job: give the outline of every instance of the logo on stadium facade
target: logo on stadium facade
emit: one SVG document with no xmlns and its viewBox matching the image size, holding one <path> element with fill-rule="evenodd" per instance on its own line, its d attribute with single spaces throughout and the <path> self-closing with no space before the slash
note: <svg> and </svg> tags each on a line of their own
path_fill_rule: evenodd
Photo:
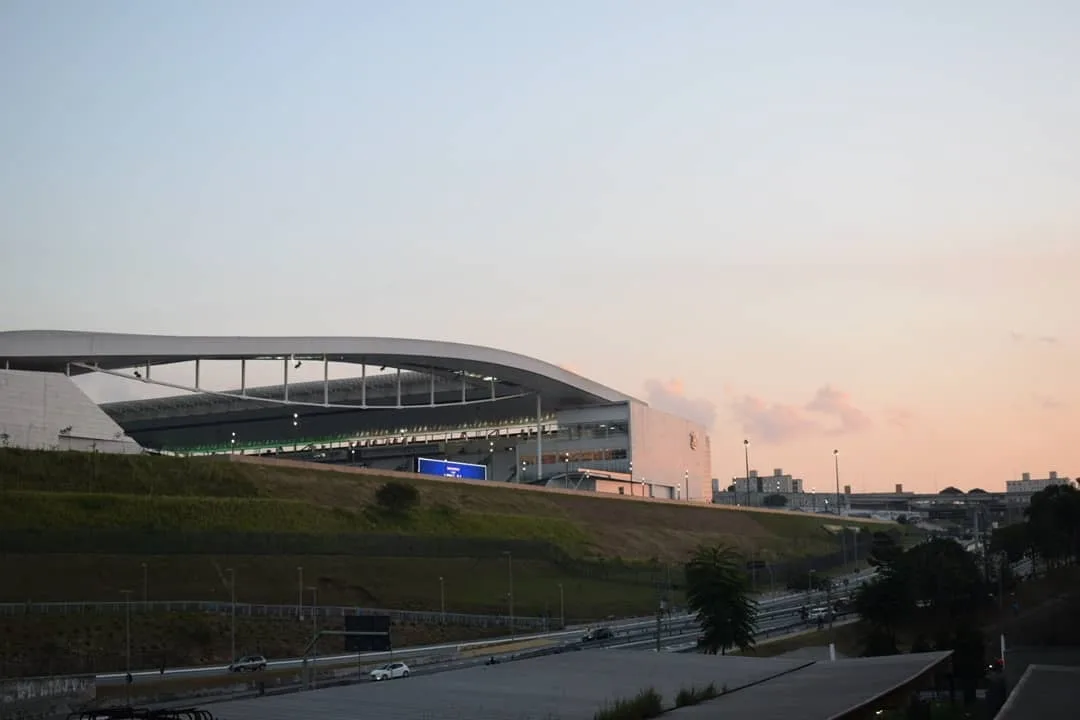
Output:
<svg viewBox="0 0 1080 720">
<path fill-rule="evenodd" d="M 697 435 L 694 431 L 689 434 L 689 445 L 691 450 L 696 450 L 698 444 L 698 440 Z"/>
</svg>

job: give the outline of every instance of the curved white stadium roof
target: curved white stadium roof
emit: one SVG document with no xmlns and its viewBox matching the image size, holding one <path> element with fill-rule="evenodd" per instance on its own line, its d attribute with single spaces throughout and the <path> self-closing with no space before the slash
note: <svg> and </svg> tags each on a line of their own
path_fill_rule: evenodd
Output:
<svg viewBox="0 0 1080 720">
<path fill-rule="evenodd" d="M 0 332 L 0 369 L 83 374 L 94 370 L 72 364 L 77 363 L 108 371 L 199 360 L 313 359 L 434 372 L 468 373 L 496 378 L 500 384 L 508 384 L 553 399 L 595 403 L 627 402 L 634 398 L 554 365 L 524 355 L 481 346 L 431 340 L 367 337 L 267 337 L 169 336 L 45 330 Z"/>
</svg>

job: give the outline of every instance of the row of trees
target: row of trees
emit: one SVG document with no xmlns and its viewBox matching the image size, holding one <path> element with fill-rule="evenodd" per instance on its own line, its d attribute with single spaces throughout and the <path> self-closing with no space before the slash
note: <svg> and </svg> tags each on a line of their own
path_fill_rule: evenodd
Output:
<svg viewBox="0 0 1080 720">
<path fill-rule="evenodd" d="M 1026 557 L 1031 558 L 1039 557 L 1052 566 L 1080 560 L 1080 490 L 1068 485 L 1054 485 L 1034 494 L 1028 507 L 1025 511 L 1025 521 L 996 529 L 992 534 L 990 551 L 1004 554 L 1010 562 L 1015 563 Z"/>
<path fill-rule="evenodd" d="M 938 538 L 928 540 L 905 550 L 898 545 L 894 538 L 883 533 L 876 533 L 869 562 L 878 568 L 875 578 L 861 587 L 855 597 L 855 609 L 867 624 L 865 655 L 886 655 L 899 653 L 901 638 L 911 640 L 910 651 L 953 650 L 953 676 L 968 701 L 974 701 L 976 689 L 986 670 L 985 639 L 978 622 L 981 608 L 988 602 L 990 588 L 975 556 L 954 540 Z"/>
<path fill-rule="evenodd" d="M 902 637 L 914 640 L 911 650 L 952 649 L 954 675 L 967 696 L 972 697 L 986 669 L 984 639 L 976 620 L 980 607 L 987 599 L 987 586 L 974 556 L 953 540 L 933 539 L 905 550 L 898 544 L 896 536 L 879 531 L 874 534 L 869 563 L 877 567 L 876 578 L 862 586 L 855 596 L 855 607 L 867 624 L 865 655 L 898 654 Z M 697 614 L 702 628 L 701 644 L 706 652 L 724 654 L 731 649 L 750 650 L 754 645 L 758 611 L 756 601 L 751 598 L 742 556 L 734 548 L 721 545 L 698 547 L 685 566 L 688 607 Z"/>
</svg>

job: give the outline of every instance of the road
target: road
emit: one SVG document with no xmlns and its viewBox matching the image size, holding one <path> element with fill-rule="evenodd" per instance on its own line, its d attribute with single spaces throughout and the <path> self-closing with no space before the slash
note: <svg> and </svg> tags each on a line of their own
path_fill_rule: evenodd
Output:
<svg viewBox="0 0 1080 720">
<path fill-rule="evenodd" d="M 544 639 L 574 644 L 580 641 L 583 628 L 571 628 L 558 631 L 488 639 L 480 641 L 422 646 L 395 650 L 391 653 L 341 654 L 323 655 L 309 659 L 310 663 L 321 667 L 353 663 L 372 664 L 382 660 L 436 659 L 444 656 L 449 663 L 461 651 L 505 642 Z M 763 624 L 761 630 L 765 631 L 788 624 L 802 606 L 825 602 L 825 592 L 786 592 L 781 594 L 759 599 L 759 614 Z M 646 636 L 655 638 L 656 617 L 638 617 L 605 624 L 617 634 L 613 641 L 595 644 L 596 647 L 608 647 L 620 642 L 647 642 Z M 202 666 L 135 671 L 131 673 L 133 680 L 168 678 L 194 678 L 228 674 L 228 665 L 209 665 Z M 696 637 L 696 621 L 686 613 L 665 618 L 664 629 L 666 637 L 676 637 L 679 632 Z M 301 668 L 304 658 L 268 660 L 267 670 L 288 670 Z M 124 684 L 125 672 L 99 674 L 96 678 L 98 685 Z M 847 576 L 849 583 L 848 590 L 853 590 L 873 575 L 873 570 Z"/>
</svg>

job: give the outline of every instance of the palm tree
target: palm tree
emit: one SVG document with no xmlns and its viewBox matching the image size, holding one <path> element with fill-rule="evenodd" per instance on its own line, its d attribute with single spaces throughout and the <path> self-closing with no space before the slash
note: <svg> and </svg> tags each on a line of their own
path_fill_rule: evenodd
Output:
<svg viewBox="0 0 1080 720">
<path fill-rule="evenodd" d="M 737 647 L 744 651 L 753 647 L 758 609 L 756 601 L 750 597 L 742 558 L 732 547 L 721 545 L 700 545 L 685 565 L 688 607 L 696 613 L 703 631 L 701 646 L 710 654 L 726 654 L 727 649 Z"/>
</svg>

